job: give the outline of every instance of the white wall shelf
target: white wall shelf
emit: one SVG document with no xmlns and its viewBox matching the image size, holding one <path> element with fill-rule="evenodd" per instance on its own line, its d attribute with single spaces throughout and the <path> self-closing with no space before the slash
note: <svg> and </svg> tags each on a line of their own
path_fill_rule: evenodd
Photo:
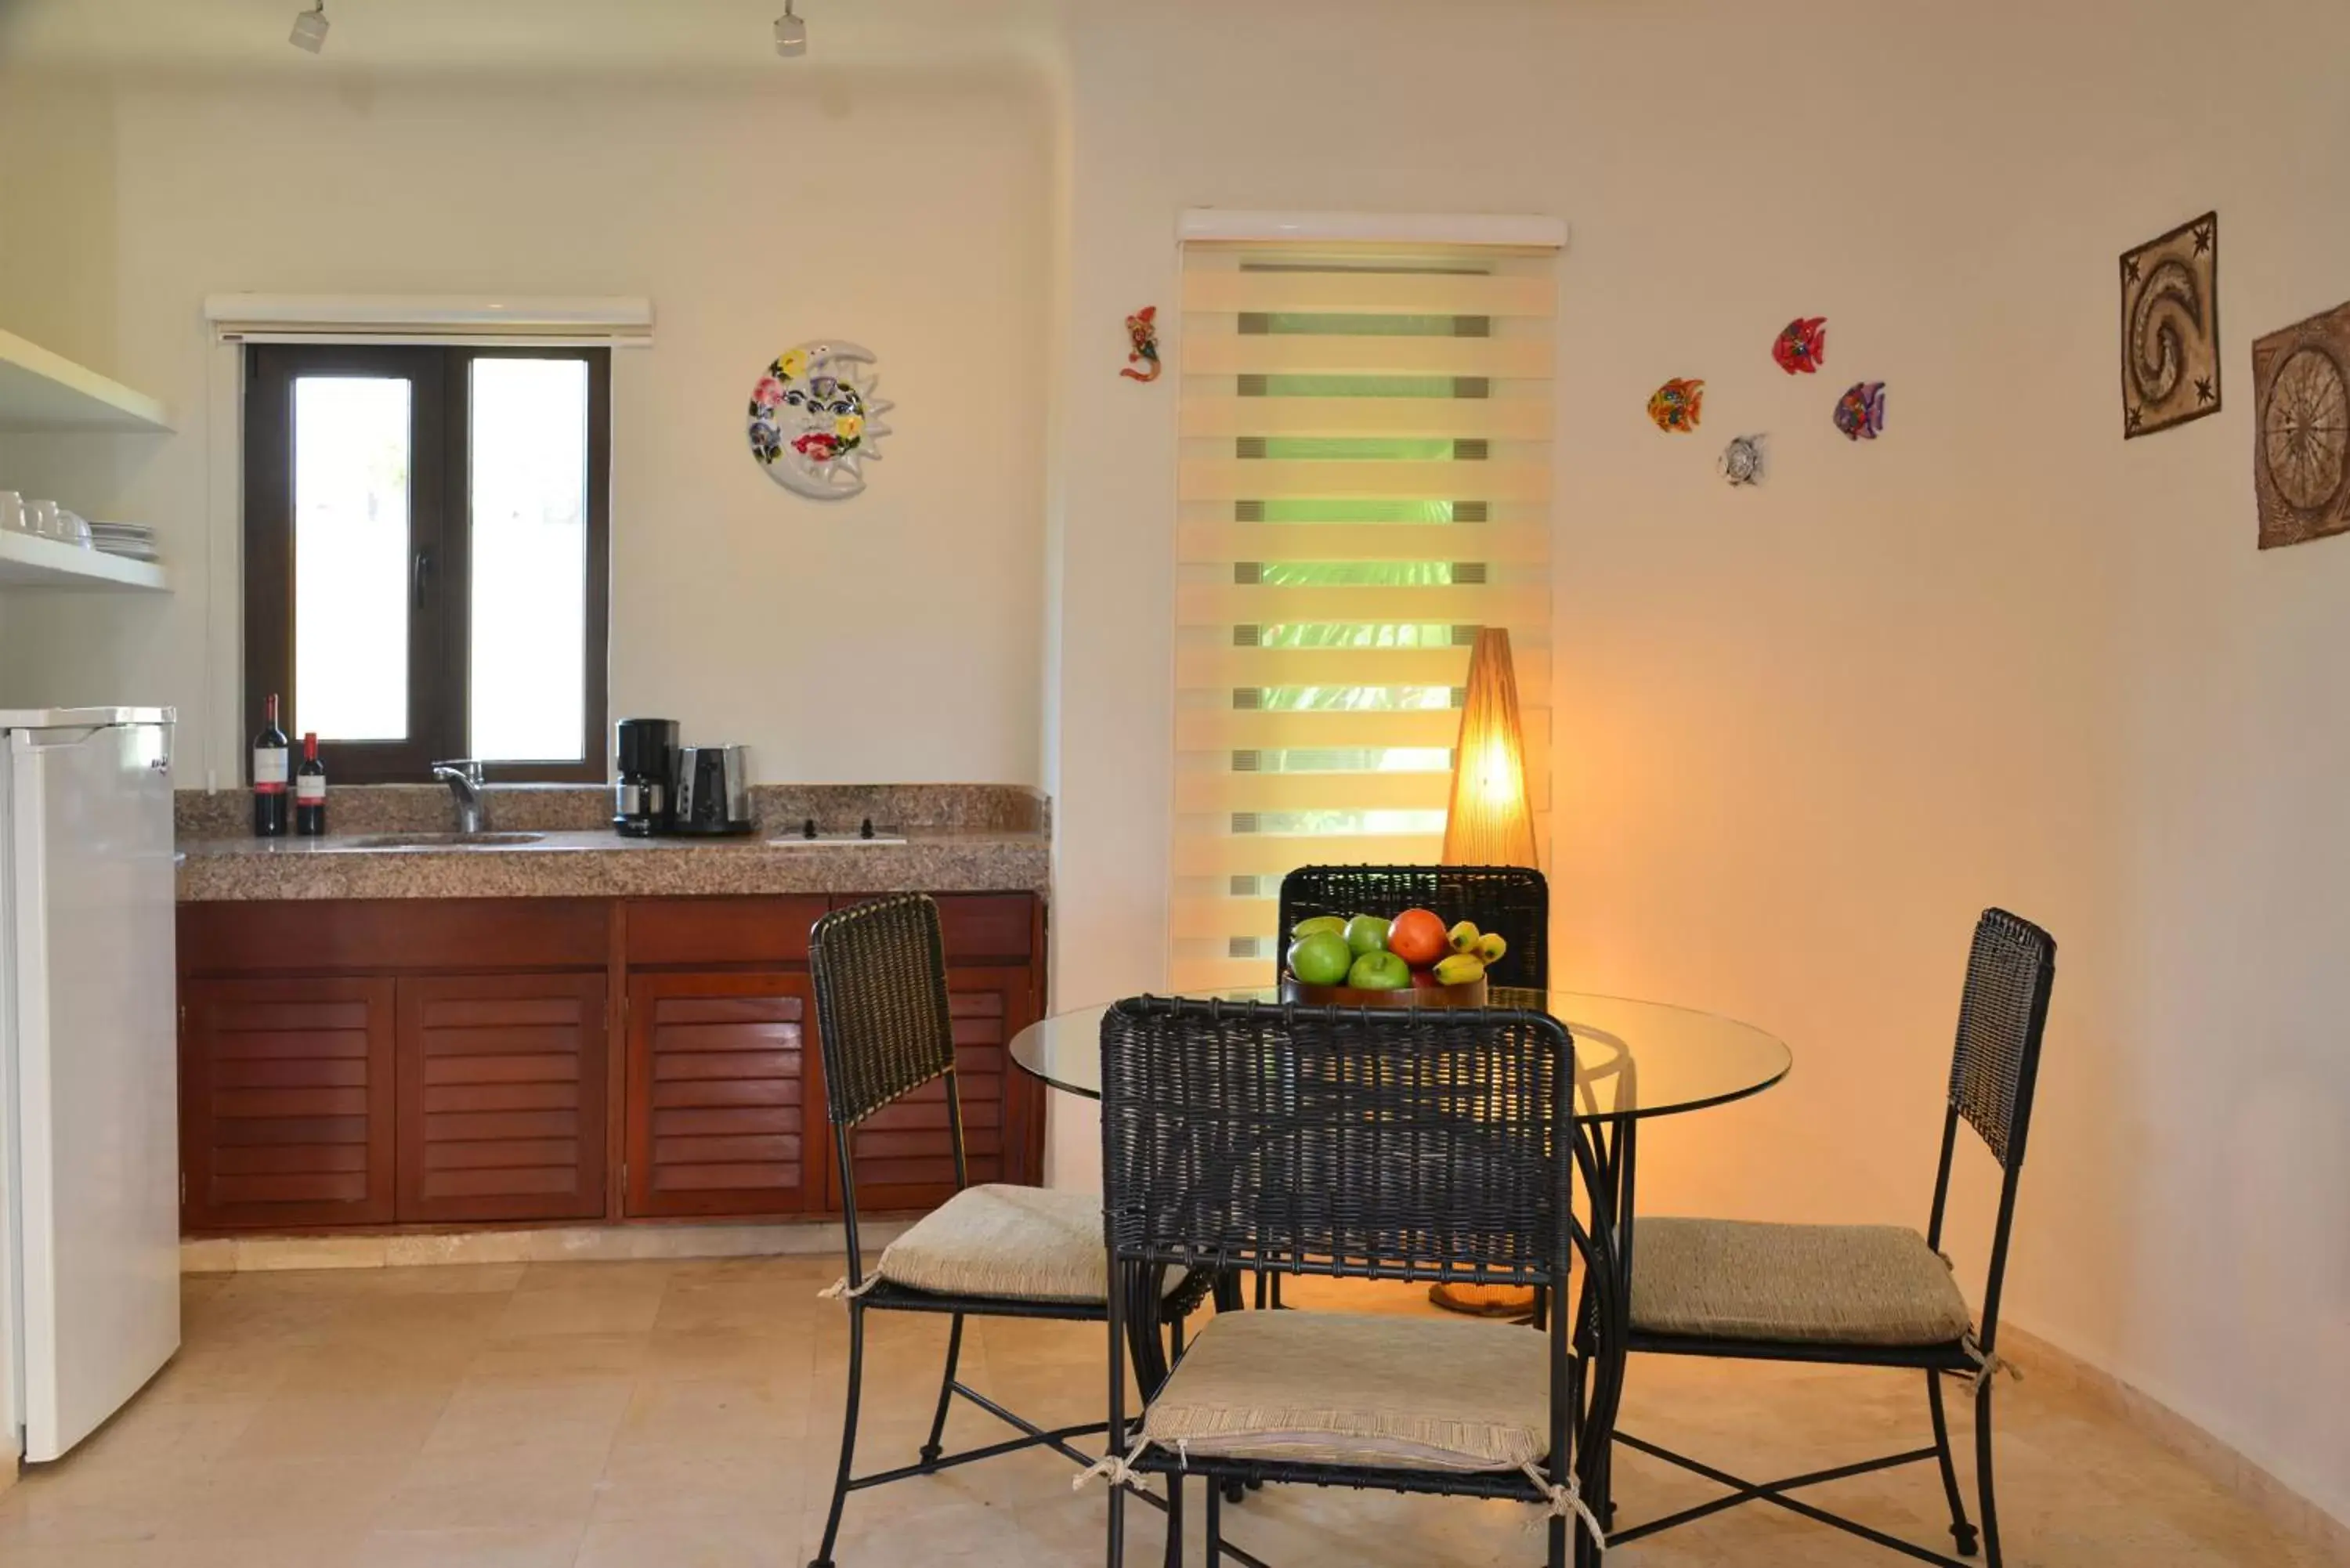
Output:
<svg viewBox="0 0 2350 1568">
<path fill-rule="evenodd" d="M 87 431 L 134 433 L 168 432 L 171 429 L 168 408 L 161 402 L 8 332 L 0 331 L 0 431 Z"/>
<path fill-rule="evenodd" d="M 165 592 L 170 587 L 162 566 L 137 561 L 15 531 L 0 531 L 0 587 L 45 587 Z"/>
</svg>

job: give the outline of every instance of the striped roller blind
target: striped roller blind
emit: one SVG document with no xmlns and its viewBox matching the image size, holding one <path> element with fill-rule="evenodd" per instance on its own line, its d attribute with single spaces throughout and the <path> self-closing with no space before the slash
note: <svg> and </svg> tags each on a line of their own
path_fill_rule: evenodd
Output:
<svg viewBox="0 0 2350 1568">
<path fill-rule="evenodd" d="M 1275 901 L 1282 875 L 1304 863 L 1435 862 L 1440 857 L 1469 649 L 1481 625 L 1507 627 L 1516 655 L 1539 842 L 1547 839 L 1550 640 L 1549 507 L 1555 295 L 1553 252 L 1509 247 L 1193 243 L 1184 247 L 1177 628 L 1177 724 L 1170 982 L 1180 990 L 1267 982 L 1279 951 Z"/>
</svg>

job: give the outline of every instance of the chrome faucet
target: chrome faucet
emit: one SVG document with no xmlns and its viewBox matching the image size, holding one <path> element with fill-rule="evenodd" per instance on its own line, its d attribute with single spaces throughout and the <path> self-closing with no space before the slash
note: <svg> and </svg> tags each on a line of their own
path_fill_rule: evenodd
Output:
<svg viewBox="0 0 2350 1568">
<path fill-rule="evenodd" d="M 484 832 L 486 826 L 486 809 L 482 792 L 484 786 L 484 764 L 479 760 L 464 759 L 439 762 L 431 764 L 433 777 L 446 784 L 455 800 L 459 815 L 459 832 L 469 835 Z"/>
</svg>

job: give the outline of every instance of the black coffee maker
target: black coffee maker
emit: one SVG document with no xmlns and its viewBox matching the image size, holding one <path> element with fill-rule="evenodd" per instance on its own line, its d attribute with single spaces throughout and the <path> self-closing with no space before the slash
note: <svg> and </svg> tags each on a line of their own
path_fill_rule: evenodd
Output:
<svg viewBox="0 0 2350 1568">
<path fill-rule="evenodd" d="M 669 831 L 671 826 L 671 780 L 680 732 L 678 722 L 668 719 L 626 718 L 617 722 L 615 729 L 615 807 L 612 826 L 622 836 L 644 837 Z"/>
</svg>

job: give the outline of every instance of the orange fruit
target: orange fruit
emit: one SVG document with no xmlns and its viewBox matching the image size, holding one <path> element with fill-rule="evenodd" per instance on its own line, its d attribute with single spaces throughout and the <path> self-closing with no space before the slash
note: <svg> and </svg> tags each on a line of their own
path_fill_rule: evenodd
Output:
<svg viewBox="0 0 2350 1568">
<path fill-rule="evenodd" d="M 1441 919 L 1429 909 L 1416 909 L 1404 911 L 1391 920 L 1388 933 L 1388 950 L 1416 968 L 1433 963 L 1447 951 L 1446 928 Z"/>
</svg>

